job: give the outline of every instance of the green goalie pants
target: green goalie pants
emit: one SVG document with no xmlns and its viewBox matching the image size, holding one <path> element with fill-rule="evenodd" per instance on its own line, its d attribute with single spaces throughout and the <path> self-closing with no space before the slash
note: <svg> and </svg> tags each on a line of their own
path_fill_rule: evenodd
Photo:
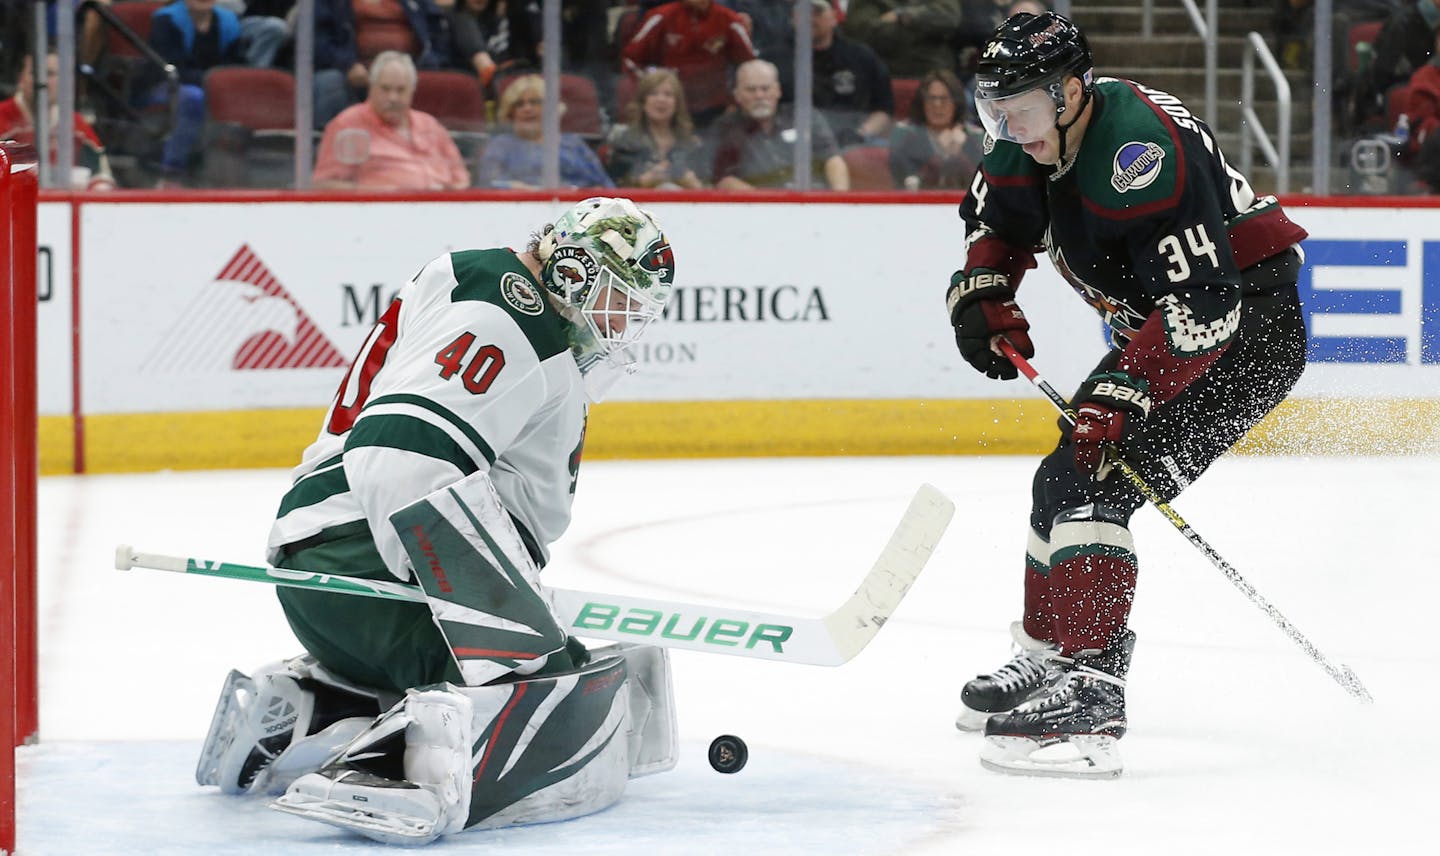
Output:
<svg viewBox="0 0 1440 856">
<path fill-rule="evenodd" d="M 276 592 L 292 631 L 307 651 L 326 669 L 347 680 L 382 691 L 403 693 L 406 689 L 447 681 L 461 686 L 465 683 L 427 604 L 281 587 Z M 394 576 L 386 568 L 363 521 L 328 530 L 320 536 L 282 548 L 277 567 L 395 582 Z M 551 656 L 541 674 L 573 668 L 586 660 L 583 646 L 571 638 L 565 650 Z"/>
</svg>

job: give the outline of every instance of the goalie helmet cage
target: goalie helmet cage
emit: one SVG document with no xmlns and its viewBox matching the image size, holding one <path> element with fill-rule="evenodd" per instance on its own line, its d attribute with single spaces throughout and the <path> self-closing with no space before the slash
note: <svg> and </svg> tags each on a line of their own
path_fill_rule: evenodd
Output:
<svg viewBox="0 0 1440 856">
<path fill-rule="evenodd" d="M 0 746 L 0 853 L 14 853 L 16 840 L 16 746 L 33 741 L 38 734 L 36 615 L 36 489 L 38 464 L 36 434 L 36 285 L 38 172 L 33 148 L 0 141 L 0 251 L 0 333 L 5 351 L 0 357 L 0 479 L 7 483 L 0 491 L 0 627 L 6 635 L 0 642 L 0 738 L 6 742 Z"/>
</svg>

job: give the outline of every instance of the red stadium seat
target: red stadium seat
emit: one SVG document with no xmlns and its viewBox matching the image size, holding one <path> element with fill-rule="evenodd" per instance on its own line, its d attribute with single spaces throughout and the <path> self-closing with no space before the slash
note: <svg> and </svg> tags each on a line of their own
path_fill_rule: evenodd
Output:
<svg viewBox="0 0 1440 856">
<path fill-rule="evenodd" d="M 1357 24 L 1351 27 L 1348 34 L 1347 65 L 1348 71 L 1355 72 L 1359 70 L 1359 56 L 1357 48 L 1360 43 L 1368 43 L 1373 47 L 1385 21 L 1370 21 Z"/>
<path fill-rule="evenodd" d="M 204 77 L 209 139 L 205 155 L 204 183 L 218 187 L 289 187 L 294 178 L 295 81 L 289 73 L 282 70 L 231 66 L 211 69 Z"/>
<path fill-rule="evenodd" d="M 239 125 L 254 131 L 293 131 L 295 114 L 295 80 L 288 72 L 275 69 L 228 66 L 211 69 L 206 75 L 204 82 L 207 111 L 211 121 Z"/>
<path fill-rule="evenodd" d="M 1395 128 L 1401 114 L 1405 112 L 1410 89 L 1409 84 L 1394 86 L 1386 95 L 1386 129 Z"/>
<path fill-rule="evenodd" d="M 143 41 L 148 42 L 154 13 L 167 3 L 148 0 L 129 0 L 129 2 L 117 2 L 110 5 L 108 9 Z M 140 57 L 140 52 L 113 27 L 106 27 L 106 50 L 110 55 L 120 57 Z"/>
<path fill-rule="evenodd" d="M 921 79 L 915 78 L 892 78 L 892 91 L 894 99 L 894 118 L 898 120 L 908 120 L 912 103 L 917 95 Z"/>
<path fill-rule="evenodd" d="M 459 71 L 423 70 L 418 73 L 417 85 L 412 108 L 432 115 L 448 130 L 461 132 L 480 133 L 485 131 L 485 99 L 478 80 L 475 76 Z"/>
<path fill-rule="evenodd" d="M 848 149 L 841 153 L 848 167 L 850 175 L 851 189 L 859 191 L 894 190 L 893 178 L 889 166 L 889 148 L 884 146 L 861 146 Z"/>
<path fill-rule="evenodd" d="M 613 117 L 616 122 L 624 122 L 629 104 L 635 98 L 638 88 L 638 80 L 629 75 L 623 74 L 617 78 L 615 92 L 616 109 Z"/>
<path fill-rule="evenodd" d="M 597 140 L 604 136 L 604 122 L 597 89 L 593 81 L 588 77 L 572 74 L 562 74 L 560 81 L 560 97 L 566 108 L 561 117 L 560 123 L 562 132 L 578 134 L 587 138 Z"/>
</svg>

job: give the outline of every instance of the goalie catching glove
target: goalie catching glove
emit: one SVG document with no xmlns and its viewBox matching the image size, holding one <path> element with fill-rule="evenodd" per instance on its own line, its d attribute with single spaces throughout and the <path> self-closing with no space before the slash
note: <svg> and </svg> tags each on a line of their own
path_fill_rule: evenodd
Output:
<svg viewBox="0 0 1440 856">
<path fill-rule="evenodd" d="M 1072 433 L 1076 468 L 1079 472 L 1093 474 L 1099 481 L 1104 479 L 1113 463 L 1109 458 L 1113 446 L 1118 446 L 1130 422 L 1147 418 L 1151 405 L 1147 381 L 1135 378 L 1123 371 L 1110 371 L 1093 375 L 1084 382 L 1075 397 L 1076 418 Z"/>
<path fill-rule="evenodd" d="M 1018 370 L 1009 360 L 991 346 L 995 336 L 1005 336 L 1024 357 L 1034 357 L 1034 347 L 1028 332 L 1030 325 L 1015 301 L 1015 292 L 1007 274 L 988 268 L 974 268 L 968 273 L 958 270 L 952 275 L 947 301 L 951 322 L 955 330 L 957 347 L 966 360 L 979 371 L 994 379 L 1012 380 L 1018 377 Z"/>
</svg>

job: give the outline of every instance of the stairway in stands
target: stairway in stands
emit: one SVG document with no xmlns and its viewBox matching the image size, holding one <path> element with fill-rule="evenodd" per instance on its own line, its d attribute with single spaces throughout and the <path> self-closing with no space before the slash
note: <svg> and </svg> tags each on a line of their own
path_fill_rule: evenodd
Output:
<svg viewBox="0 0 1440 856">
<path fill-rule="evenodd" d="M 1204 43 L 1180 0 L 1153 0 L 1153 36 L 1142 37 L 1142 0 L 1073 0 L 1071 15 L 1090 40 L 1098 74 L 1131 79 L 1178 96 L 1197 116 L 1206 116 Z M 1238 168 L 1241 161 L 1240 147 L 1242 66 L 1248 32 L 1259 32 L 1279 60 L 1279 51 L 1273 32 L 1272 4 L 1263 0 L 1219 0 L 1216 115 L 1213 129 L 1228 160 Z M 1292 94 L 1290 192 L 1309 192 L 1310 185 L 1312 105 L 1310 71 L 1286 71 Z M 1275 87 L 1257 60 L 1255 86 L 1256 112 L 1272 139 L 1279 126 Z M 1258 147 L 1254 150 L 1250 178 L 1257 194 L 1275 191 L 1275 173 Z"/>
</svg>

